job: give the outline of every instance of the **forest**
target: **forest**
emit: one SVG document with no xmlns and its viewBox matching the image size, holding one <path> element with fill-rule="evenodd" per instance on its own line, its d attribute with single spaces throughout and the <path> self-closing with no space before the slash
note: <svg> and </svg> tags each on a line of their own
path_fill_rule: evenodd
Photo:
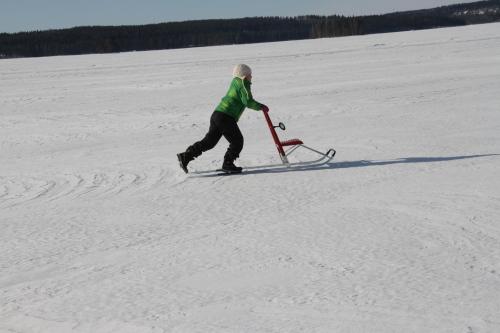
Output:
<svg viewBox="0 0 500 333">
<path fill-rule="evenodd" d="M 348 17 L 339 15 L 284 17 L 258 17 L 234 19 L 214 19 L 130 26 L 90 26 L 65 29 L 11 33 L 0 33 L 0 58 L 33 57 L 138 51 L 223 45 L 268 42 L 356 35 L 447 27 L 500 21 L 500 0 L 489 0 L 414 11 L 397 12 L 383 15 L 357 16 Z"/>
</svg>

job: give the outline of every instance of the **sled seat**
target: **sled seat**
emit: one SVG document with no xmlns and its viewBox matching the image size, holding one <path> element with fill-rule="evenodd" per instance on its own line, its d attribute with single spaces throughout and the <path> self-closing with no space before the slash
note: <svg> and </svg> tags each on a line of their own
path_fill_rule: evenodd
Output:
<svg viewBox="0 0 500 333">
<path fill-rule="evenodd" d="M 283 147 L 288 146 L 292 146 L 304 144 L 303 143 L 301 140 L 297 139 L 291 139 L 289 140 L 288 140 L 280 142 Z"/>
</svg>

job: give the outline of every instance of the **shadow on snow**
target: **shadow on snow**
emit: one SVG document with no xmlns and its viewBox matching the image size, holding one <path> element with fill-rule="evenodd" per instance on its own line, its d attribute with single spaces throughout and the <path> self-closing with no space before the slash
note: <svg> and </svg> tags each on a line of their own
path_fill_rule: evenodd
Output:
<svg viewBox="0 0 500 333">
<path fill-rule="evenodd" d="M 287 173 L 287 172 L 314 171 L 338 169 L 342 169 L 379 166 L 398 164 L 406 164 L 429 163 L 443 162 L 479 158 L 496 156 L 500 156 L 500 154 L 483 154 L 481 155 L 455 156 L 447 157 L 412 157 L 389 160 L 366 160 L 337 162 L 332 162 L 314 165 L 290 167 L 282 166 L 269 168 L 245 170 L 240 176 L 258 174 Z M 220 174 L 199 175 L 198 177 L 215 177 L 226 176 Z"/>
</svg>

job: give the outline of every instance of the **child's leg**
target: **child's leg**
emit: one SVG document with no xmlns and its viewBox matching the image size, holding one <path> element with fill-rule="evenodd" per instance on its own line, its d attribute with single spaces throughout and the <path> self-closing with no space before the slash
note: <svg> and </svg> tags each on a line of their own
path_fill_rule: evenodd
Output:
<svg viewBox="0 0 500 333">
<path fill-rule="evenodd" d="M 219 126 L 223 136 L 228 140 L 229 146 L 224 157 L 224 161 L 231 163 L 240 156 L 239 155 L 243 148 L 244 143 L 244 139 L 242 134 L 238 126 L 236 121 L 231 117 L 227 116 L 223 120 Z"/>
<path fill-rule="evenodd" d="M 218 127 L 217 122 L 217 115 L 214 114 L 219 112 L 214 112 L 211 117 L 209 130 L 203 139 L 197 142 L 192 145 L 186 150 L 186 154 L 193 159 L 199 156 L 204 152 L 214 148 L 219 141 L 222 136 L 222 134 Z"/>
</svg>

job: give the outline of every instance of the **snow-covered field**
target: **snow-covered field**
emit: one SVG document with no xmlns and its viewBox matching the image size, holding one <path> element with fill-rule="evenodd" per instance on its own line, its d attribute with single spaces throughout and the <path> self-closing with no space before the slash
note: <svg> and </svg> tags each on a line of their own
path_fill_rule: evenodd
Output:
<svg viewBox="0 0 500 333">
<path fill-rule="evenodd" d="M 500 23 L 457 28 L 344 38 L 150 52 L 9 60 L 0 60 L 0 332 L 95 333 L 230 332 L 500 332 Z M 338 152 L 333 163 L 308 169 L 272 171 L 235 176 L 196 178 L 183 174 L 174 155 L 205 135 L 210 114 L 228 88 L 233 65 L 243 62 L 254 67 L 254 98 L 270 106 L 272 120 L 285 122 L 288 131 L 278 133 L 285 139 L 297 137 L 321 151 L 333 146 Z M 247 166 L 279 162 L 278 157 L 261 113 L 247 109 L 240 122 L 246 145 L 238 164 Z M 198 170 L 220 167 L 227 144 L 223 138 L 218 146 L 189 165 Z M 313 156 L 297 152 L 297 157 L 306 160 Z"/>
</svg>

